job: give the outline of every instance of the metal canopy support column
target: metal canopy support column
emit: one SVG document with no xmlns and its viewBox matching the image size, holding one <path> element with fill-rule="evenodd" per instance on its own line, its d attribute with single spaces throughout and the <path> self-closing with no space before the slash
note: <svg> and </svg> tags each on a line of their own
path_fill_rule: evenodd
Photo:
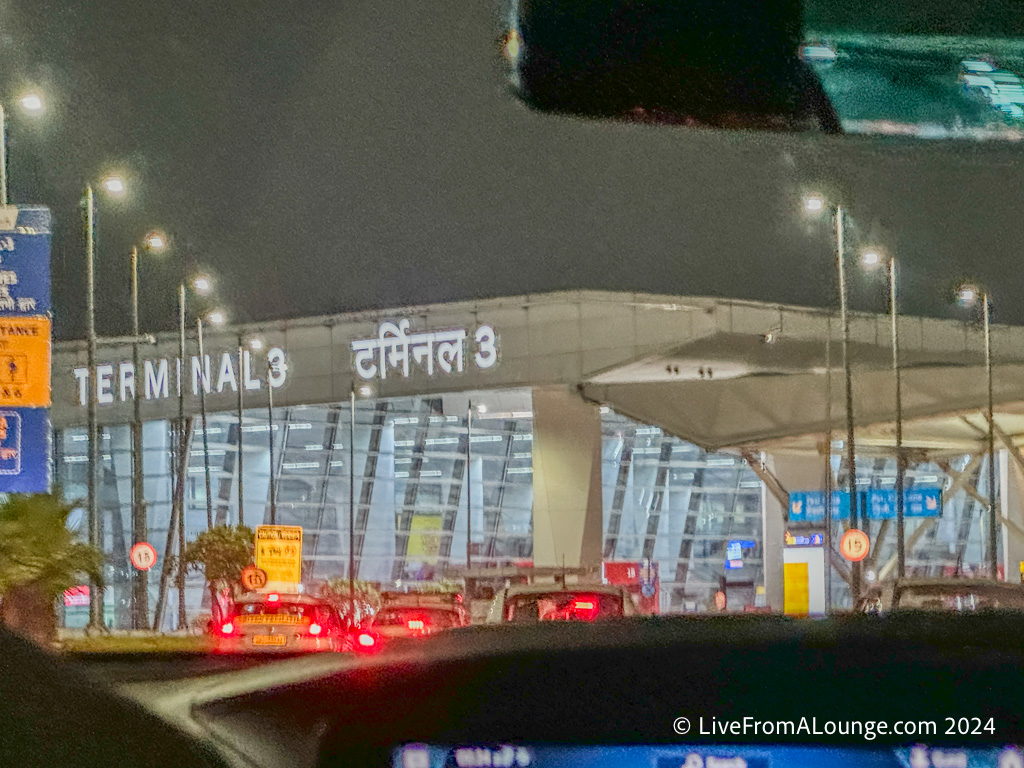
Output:
<svg viewBox="0 0 1024 768">
<path fill-rule="evenodd" d="M 668 481 L 673 442 L 671 438 L 663 435 L 661 442 L 658 466 L 653 491 L 653 496 L 650 507 L 642 552 L 642 558 L 647 559 L 653 558 Z M 695 474 L 695 488 L 699 485 Z"/>
<path fill-rule="evenodd" d="M 614 558 L 620 532 L 622 515 L 624 508 L 636 436 L 636 428 L 623 428 L 622 447 L 620 454 L 616 483 L 609 515 L 608 527 L 604 543 L 603 553 L 604 559 L 609 560 Z"/>
<path fill-rule="evenodd" d="M 688 502 L 684 527 L 678 554 L 675 577 L 676 587 L 672 596 L 672 603 L 678 605 L 677 600 L 682 601 L 686 595 L 686 582 L 688 577 L 693 549 L 693 540 L 696 532 L 700 509 L 703 498 L 703 487 L 705 468 L 701 466 L 695 470 Z M 701 451 L 702 458 L 705 453 Z"/>
<path fill-rule="evenodd" d="M 497 543 L 500 536 L 504 497 L 508 482 L 508 472 L 514 451 L 514 441 L 516 430 L 516 421 L 507 419 L 503 424 L 506 437 L 505 451 L 503 459 L 501 480 L 498 490 L 497 500 L 492 515 L 490 530 L 485 543 L 485 554 L 488 559 L 495 558 L 497 550 Z M 486 510 L 485 512 L 485 525 L 486 523 Z"/>
<path fill-rule="evenodd" d="M 460 432 L 456 452 L 456 457 L 453 461 L 447 502 L 442 520 L 442 535 L 439 544 L 439 565 L 442 569 L 447 567 L 450 563 L 451 551 L 461 495 L 464 483 L 469 434 Z"/>
<path fill-rule="evenodd" d="M 405 490 L 403 504 L 396 517 L 395 556 L 393 567 L 393 579 L 397 580 L 403 578 L 412 520 L 415 510 L 419 487 L 419 483 L 430 422 L 429 416 L 439 414 L 442 409 L 442 401 L 438 398 L 431 398 L 422 401 L 425 406 L 424 417 L 417 428 L 414 440 L 413 453 Z"/>
<path fill-rule="evenodd" d="M 372 499 L 382 436 L 389 406 L 387 401 L 379 401 L 375 408 L 371 425 L 360 489 L 355 528 L 354 557 L 354 574 L 358 576 Z"/>
<path fill-rule="evenodd" d="M 327 447 L 327 457 L 324 463 L 324 468 L 321 491 L 317 510 L 317 514 L 307 578 L 313 579 L 319 547 L 324 527 L 326 510 L 329 497 L 329 486 L 332 475 L 331 471 L 336 451 L 335 447 L 337 440 L 342 408 L 337 405 L 333 405 L 328 408 L 324 441 Z M 337 514 L 335 509 L 334 520 L 329 530 L 338 530 Z M 304 568 L 303 573 L 307 574 Z"/>
</svg>

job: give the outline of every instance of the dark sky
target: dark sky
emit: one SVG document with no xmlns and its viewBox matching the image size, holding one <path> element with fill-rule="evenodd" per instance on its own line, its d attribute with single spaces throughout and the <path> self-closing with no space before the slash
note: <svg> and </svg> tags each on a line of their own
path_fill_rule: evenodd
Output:
<svg viewBox="0 0 1024 768">
<path fill-rule="evenodd" d="M 990 282 L 1002 321 L 1023 322 L 1024 189 L 1017 149 L 935 146 L 888 149 L 866 142 L 841 143 L 584 122 L 528 112 L 504 88 L 491 0 L 334 1 L 0 0 L 0 98 L 10 105 L 26 83 L 46 91 L 50 105 L 44 118 L 32 121 L 14 114 L 9 131 L 12 199 L 51 205 L 58 222 L 54 245 L 55 311 L 58 336 L 80 336 L 83 313 L 83 251 L 78 201 L 84 184 L 110 170 L 123 170 L 133 191 L 123 202 L 101 201 L 98 282 L 102 304 L 98 330 L 105 335 L 127 331 L 127 248 L 154 225 L 174 233 L 177 255 L 143 265 L 143 320 L 145 329 L 173 328 L 174 273 L 185 250 L 219 276 L 223 303 L 235 320 L 251 320 L 569 288 L 653 291 L 826 305 L 835 295 L 827 229 L 799 215 L 801 193 L 825 183 L 845 188 L 860 230 L 887 241 L 902 259 L 906 311 L 949 316 L 948 288 L 963 273 Z M 877 283 L 857 277 L 854 304 L 866 310 L 883 307 Z"/>
</svg>

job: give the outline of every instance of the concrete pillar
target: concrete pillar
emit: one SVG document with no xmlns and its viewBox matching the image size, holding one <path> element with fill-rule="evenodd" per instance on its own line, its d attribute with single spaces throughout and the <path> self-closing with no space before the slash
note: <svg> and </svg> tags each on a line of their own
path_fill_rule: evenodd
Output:
<svg viewBox="0 0 1024 768">
<path fill-rule="evenodd" d="M 762 484 L 762 519 L 763 527 L 762 540 L 766 602 L 773 610 L 781 611 L 784 603 L 784 570 L 782 553 L 786 528 L 784 505 Z M 824 490 L 825 457 L 819 456 L 777 454 L 765 456 L 765 468 L 775 476 L 787 492 L 815 490 Z"/>
<path fill-rule="evenodd" d="M 1021 579 L 1020 564 L 1024 559 L 1024 536 L 1021 531 L 1024 527 L 1024 471 L 1006 449 L 999 451 L 999 465 L 1000 513 L 1005 520 L 1002 526 L 1002 559 L 1006 581 L 1014 582 Z"/>
<path fill-rule="evenodd" d="M 586 402 L 576 393 L 564 387 L 533 388 L 533 559 L 535 567 L 598 568 L 602 558 L 601 420 L 598 406 Z"/>
</svg>

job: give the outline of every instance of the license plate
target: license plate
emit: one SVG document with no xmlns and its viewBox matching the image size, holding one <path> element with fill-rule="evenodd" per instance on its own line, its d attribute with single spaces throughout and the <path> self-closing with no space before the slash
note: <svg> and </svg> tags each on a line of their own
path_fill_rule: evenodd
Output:
<svg viewBox="0 0 1024 768">
<path fill-rule="evenodd" d="M 287 640 L 286 635 L 254 635 L 252 639 L 253 645 L 265 645 L 282 646 L 286 644 Z"/>
</svg>

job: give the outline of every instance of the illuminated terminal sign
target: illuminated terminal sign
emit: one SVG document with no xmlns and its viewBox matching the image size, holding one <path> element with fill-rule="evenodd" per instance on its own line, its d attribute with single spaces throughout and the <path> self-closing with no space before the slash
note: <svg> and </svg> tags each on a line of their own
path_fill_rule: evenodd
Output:
<svg viewBox="0 0 1024 768">
<path fill-rule="evenodd" d="M 89 368 L 83 367 L 74 369 L 80 405 L 86 405 L 89 397 L 90 379 L 94 379 L 93 392 L 98 404 L 130 401 L 138 396 L 147 400 L 165 399 L 171 396 L 173 374 L 175 397 L 180 393 L 182 379 L 177 358 L 145 360 L 140 376 L 131 362 L 97 365 L 94 378 L 90 376 Z M 221 393 L 229 390 L 236 393 L 240 387 L 248 391 L 261 390 L 266 379 L 274 389 L 284 386 L 287 376 L 287 366 L 284 350 L 274 347 L 267 351 L 267 368 L 265 378 L 254 374 L 253 360 L 249 351 L 243 351 L 240 367 L 237 352 L 224 352 L 219 359 L 206 354 L 201 362 L 198 355 L 190 357 L 191 389 L 192 395 L 198 395 L 201 386 L 206 394 Z"/>
<path fill-rule="evenodd" d="M 470 361 L 478 370 L 494 367 L 498 359 L 498 338 L 492 326 L 482 324 L 472 333 L 464 328 L 409 333 L 410 320 L 403 319 L 396 322 L 387 322 L 380 324 L 376 338 L 351 341 L 354 370 L 363 379 L 386 379 L 389 374 L 407 378 L 412 377 L 413 365 L 429 375 L 463 373 Z"/>
</svg>

